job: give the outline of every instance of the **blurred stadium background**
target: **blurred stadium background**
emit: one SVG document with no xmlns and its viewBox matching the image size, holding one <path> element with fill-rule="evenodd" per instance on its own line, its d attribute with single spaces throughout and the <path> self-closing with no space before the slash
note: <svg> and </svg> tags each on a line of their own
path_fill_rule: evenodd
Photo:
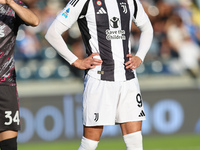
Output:
<svg viewBox="0 0 200 150">
<path fill-rule="evenodd" d="M 137 70 L 139 80 L 141 87 L 147 119 L 143 124 L 144 146 L 145 150 L 195 150 L 200 149 L 200 79 L 200 0 L 141 0 L 146 12 L 151 20 L 154 30 L 154 37 L 152 45 L 144 63 Z M 83 71 L 78 70 L 67 64 L 45 40 L 44 36 L 49 26 L 59 12 L 67 4 L 67 0 L 23 0 L 40 18 L 41 22 L 39 26 L 35 28 L 23 26 L 19 29 L 16 45 L 16 54 L 15 54 L 19 96 L 20 100 L 22 129 L 19 134 L 18 140 L 20 150 L 29 149 L 61 149 L 76 149 L 78 148 L 82 132 L 81 95 L 83 88 Z M 104 129 L 102 140 L 99 145 L 98 150 L 120 150 L 125 149 L 119 126 L 109 126 Z M 85 57 L 84 48 L 76 23 L 69 31 L 62 35 L 68 45 L 79 58 Z M 132 53 L 136 53 L 139 40 L 140 31 L 133 25 L 131 38 L 132 42 Z"/>
</svg>

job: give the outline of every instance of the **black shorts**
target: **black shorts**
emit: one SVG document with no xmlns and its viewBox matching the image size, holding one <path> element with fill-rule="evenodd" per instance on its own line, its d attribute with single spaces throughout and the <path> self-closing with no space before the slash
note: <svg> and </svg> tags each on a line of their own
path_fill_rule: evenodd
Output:
<svg viewBox="0 0 200 150">
<path fill-rule="evenodd" d="M 16 131 L 20 130 L 20 123 L 19 102 L 18 95 L 17 91 L 16 86 L 0 86 L 0 132 L 9 130 Z"/>
</svg>

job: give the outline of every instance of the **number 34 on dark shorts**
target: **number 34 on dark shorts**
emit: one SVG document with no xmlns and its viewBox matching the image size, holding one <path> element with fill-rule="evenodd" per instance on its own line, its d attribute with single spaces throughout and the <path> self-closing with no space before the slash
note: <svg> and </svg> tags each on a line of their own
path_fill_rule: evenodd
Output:
<svg viewBox="0 0 200 150">
<path fill-rule="evenodd" d="M 16 131 L 20 130 L 20 123 L 19 108 L 19 104 L 18 95 L 17 91 L 16 86 L 0 86 L 0 132 L 10 130 Z"/>
</svg>

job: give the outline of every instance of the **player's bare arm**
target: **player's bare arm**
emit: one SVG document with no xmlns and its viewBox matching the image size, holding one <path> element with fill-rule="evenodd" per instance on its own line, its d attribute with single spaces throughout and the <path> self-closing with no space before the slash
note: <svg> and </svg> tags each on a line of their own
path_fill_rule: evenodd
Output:
<svg viewBox="0 0 200 150">
<path fill-rule="evenodd" d="M 92 57 L 99 55 L 98 53 L 94 53 L 92 54 L 86 58 L 81 60 L 82 59 L 77 59 L 72 65 L 80 69 L 86 70 L 84 69 L 90 69 L 94 68 L 98 65 L 101 65 L 102 64 L 102 60 L 94 58 Z"/>
<path fill-rule="evenodd" d="M 40 22 L 38 17 L 30 10 L 26 8 L 19 5 L 12 0 L 0 0 L 0 4 L 6 4 L 10 6 L 17 14 L 21 19 L 29 25 L 33 26 L 37 26 L 39 23 Z"/>
<path fill-rule="evenodd" d="M 125 63 L 126 69 L 130 69 L 128 68 L 132 69 L 135 69 L 139 67 L 142 62 L 142 60 L 137 56 L 135 56 L 131 54 L 127 54 L 127 57 L 129 57 L 129 61 Z"/>
<path fill-rule="evenodd" d="M 7 4 L 11 2 L 13 0 L 0 0 L 0 4 Z"/>
</svg>

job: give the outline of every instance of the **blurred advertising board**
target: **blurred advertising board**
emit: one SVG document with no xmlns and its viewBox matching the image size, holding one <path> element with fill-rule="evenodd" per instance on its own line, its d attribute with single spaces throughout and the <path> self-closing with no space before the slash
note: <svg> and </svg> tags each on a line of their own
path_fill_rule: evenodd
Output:
<svg viewBox="0 0 200 150">
<path fill-rule="evenodd" d="M 20 109 L 21 122 L 22 128 L 19 134 L 18 141 L 21 143 L 32 141 L 48 141 L 63 140 L 81 138 L 82 134 L 82 94 L 80 91 L 71 94 L 66 92 L 66 94 L 54 95 L 49 94 L 49 95 L 24 96 L 20 98 Z M 164 135 L 184 133 L 200 133 L 200 90 L 195 88 L 190 88 L 188 89 L 178 89 L 156 90 L 146 90 L 142 91 L 143 99 L 143 104 L 145 108 L 145 112 L 147 120 L 143 122 L 143 135 Z M 107 137 L 121 136 L 119 125 L 114 126 L 105 126 L 102 136 Z"/>
</svg>

